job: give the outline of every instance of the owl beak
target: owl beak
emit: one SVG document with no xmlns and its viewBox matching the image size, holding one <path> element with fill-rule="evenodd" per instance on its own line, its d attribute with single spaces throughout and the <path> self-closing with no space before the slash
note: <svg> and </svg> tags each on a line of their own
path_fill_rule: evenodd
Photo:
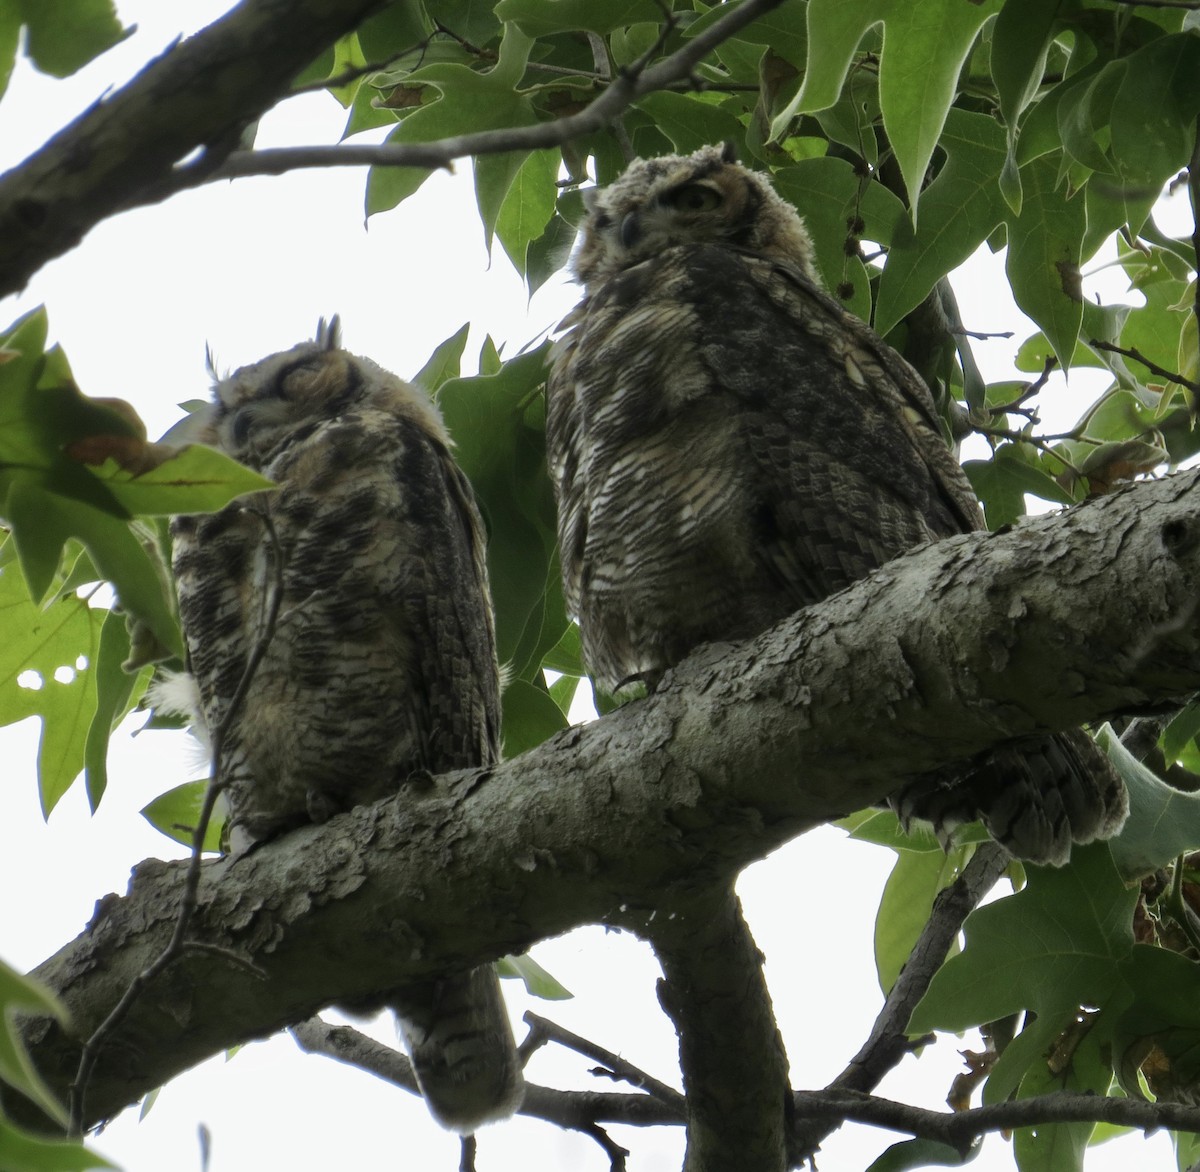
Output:
<svg viewBox="0 0 1200 1172">
<path fill-rule="evenodd" d="M 631 248 L 640 240 L 642 233 L 640 220 L 636 212 L 631 212 L 625 216 L 621 222 L 619 234 L 621 243 L 625 248 Z"/>
</svg>

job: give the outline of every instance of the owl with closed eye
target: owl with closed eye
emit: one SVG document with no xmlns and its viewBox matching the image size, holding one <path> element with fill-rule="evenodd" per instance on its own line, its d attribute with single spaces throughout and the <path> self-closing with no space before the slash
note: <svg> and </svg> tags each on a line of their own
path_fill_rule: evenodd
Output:
<svg viewBox="0 0 1200 1172">
<path fill-rule="evenodd" d="M 584 292 L 552 354 L 547 385 L 547 449 L 558 506 L 558 530 L 565 597 L 580 626 L 584 659 L 600 688 L 613 693 L 639 680 L 650 685 L 703 641 L 746 639 L 847 586 L 913 546 L 983 527 L 981 511 L 965 475 L 942 438 L 931 394 L 914 370 L 880 338 L 822 291 L 804 221 L 763 175 L 741 166 L 724 147 L 708 147 L 691 155 L 636 159 L 610 187 L 585 194 L 588 210 L 571 266 Z M 1086 733 L 1074 732 L 1001 747 L 945 777 L 916 779 L 891 800 L 903 818 L 927 817 L 944 837 L 954 825 L 979 817 L 996 840 L 1022 859 L 1062 865 L 1073 843 L 1111 836 L 1121 826 L 1128 806 L 1124 786 Z"/>
<path fill-rule="evenodd" d="M 495 762 L 499 753 L 500 690 L 482 525 L 469 482 L 451 456 L 451 440 L 427 395 L 369 361 L 340 349 L 336 319 L 318 328 L 317 337 L 218 380 L 198 437 L 268 477 L 275 487 L 237 500 L 216 513 L 174 519 L 174 565 L 182 623 L 203 726 L 224 731 L 219 771 L 229 805 L 228 836 L 234 853 L 357 805 L 403 795 L 413 778 Z M 523 1090 L 519 1064 L 495 971 L 489 965 L 379 996 L 396 1013 L 426 1101 L 438 1121 L 462 1133 L 515 1110 Z M 262 655 L 238 706 L 231 705 L 252 653 Z"/>
</svg>

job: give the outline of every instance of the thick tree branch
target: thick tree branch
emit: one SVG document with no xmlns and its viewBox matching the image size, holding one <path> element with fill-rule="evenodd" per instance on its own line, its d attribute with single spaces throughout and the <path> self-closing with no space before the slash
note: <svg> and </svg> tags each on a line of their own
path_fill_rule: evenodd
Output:
<svg viewBox="0 0 1200 1172">
<path fill-rule="evenodd" d="M 18 167 L 0 177 L 0 297 L 19 290 L 45 262 L 74 248 L 92 227 L 114 213 L 146 203 L 145 193 L 162 185 L 178 162 L 198 150 L 204 150 L 197 167 L 210 170 L 235 146 L 240 130 L 273 105 L 298 73 L 339 37 L 354 29 L 386 0 L 247 0 L 194 37 L 170 47 L 127 85 L 99 100 Z"/>
<path fill-rule="evenodd" d="M 788 1063 L 762 970 L 763 962 L 732 888 L 724 887 L 658 906 L 646 930 L 665 974 L 659 985 L 659 1001 L 677 1029 L 688 1117 L 688 1133 L 684 1172 L 714 1172 L 735 1167 L 770 1172 L 791 1167 L 786 1144 L 791 1130 L 792 1101 L 788 1080 Z"/>
<path fill-rule="evenodd" d="M 586 109 L 568 117 L 531 126 L 462 135 L 427 144 L 366 146 L 356 144 L 261 151 L 233 151 L 239 131 L 285 95 L 292 79 L 333 41 L 353 29 L 385 0 L 245 0 L 231 13 L 188 40 L 171 48 L 124 87 L 99 101 L 21 165 L 0 177 L 0 297 L 20 290 L 44 263 L 76 246 L 93 226 L 116 212 L 160 201 L 177 192 L 219 179 L 281 173 L 302 167 L 344 165 L 443 167 L 461 157 L 556 146 L 606 126 L 641 96 L 679 83 L 715 47 L 783 0 L 747 0 L 659 63 L 622 72 Z M 200 157 L 181 162 L 200 149 Z"/>
<path fill-rule="evenodd" d="M 704 647 L 665 679 L 656 694 L 494 768 L 447 774 L 421 796 L 363 807 L 239 857 L 206 863 L 194 925 L 197 940 L 231 949 L 260 966 L 265 980 L 215 954 L 186 955 L 151 984 L 100 1058 L 89 1091 L 91 1120 L 107 1117 L 180 1071 L 233 1043 L 274 1032 L 332 1002 L 352 1003 L 403 982 L 490 960 L 583 923 L 613 923 L 647 936 L 652 914 L 699 886 L 730 880 L 740 869 L 817 823 L 879 800 L 905 775 L 936 769 L 1008 739 L 1165 703 L 1200 687 L 1200 470 L 1100 497 L 1063 515 L 1037 518 L 1007 533 L 962 535 L 905 555 L 865 580 L 743 645 Z M 104 899 L 87 931 L 36 970 L 70 1009 L 79 1037 L 89 1034 L 167 941 L 177 916 L 184 866 L 150 861 L 137 869 L 129 897 Z M 79 1042 L 49 1022 L 37 1020 L 24 1029 L 36 1063 L 53 1088 L 63 1091 L 79 1058 Z"/>
</svg>

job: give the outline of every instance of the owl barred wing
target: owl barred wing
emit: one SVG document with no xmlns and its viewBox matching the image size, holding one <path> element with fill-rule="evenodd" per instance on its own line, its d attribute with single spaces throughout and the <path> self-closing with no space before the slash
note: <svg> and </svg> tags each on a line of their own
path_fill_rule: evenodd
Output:
<svg viewBox="0 0 1200 1172">
<path fill-rule="evenodd" d="M 798 606 L 829 596 L 915 544 L 983 527 L 983 519 L 969 482 L 941 437 L 931 396 L 912 368 L 859 320 L 846 313 L 795 268 L 755 257 L 737 258 L 718 248 L 696 248 L 689 262 L 699 269 L 695 292 L 705 355 L 715 382 L 744 403 L 744 434 L 765 494 L 764 507 L 771 520 L 760 541 L 766 568 Z M 1069 858 L 1071 843 L 1112 836 L 1127 813 L 1125 788 L 1105 756 L 1083 732 L 1074 731 L 1001 747 L 940 777 L 918 779 L 892 800 L 903 819 L 922 817 L 944 834 L 956 824 L 982 818 L 991 835 L 1024 859 L 1061 864 Z M 723 328 L 706 318 L 701 289 L 723 289 Z M 773 359 L 767 370 L 752 357 L 769 347 Z M 781 308 L 791 325 L 778 320 Z"/>
<path fill-rule="evenodd" d="M 393 796 L 402 803 L 413 775 L 491 763 L 499 744 L 499 682 L 481 525 L 468 482 L 452 460 L 441 419 L 423 394 L 370 362 L 336 349 L 336 332 L 324 331 L 322 338 L 243 369 L 218 385 L 210 440 L 275 481 L 275 488 L 234 503 L 213 516 L 177 518 L 175 566 L 189 656 L 209 725 L 224 719 L 252 648 L 263 639 L 272 591 L 280 583 L 279 611 L 261 660 L 231 725 L 221 766 L 230 808 L 230 841 L 240 850 L 304 822 Z M 376 1002 L 395 1004 L 420 1083 L 436 1118 L 461 1132 L 512 1113 L 521 1097 L 522 1077 L 497 978 L 491 965 L 380 994 Z"/>
<path fill-rule="evenodd" d="M 567 606 L 579 617 L 585 659 L 598 684 L 611 691 L 633 677 L 653 681 L 701 641 L 745 638 L 839 590 L 916 544 L 984 527 L 981 511 L 964 473 L 943 440 L 931 395 L 911 367 L 869 329 L 820 290 L 812 274 L 811 247 L 797 216 L 757 177 L 710 148 L 691 156 L 639 161 L 594 201 L 574 267 L 588 287 L 554 352 L 547 384 L 547 449 L 558 496 L 560 549 Z M 1083 733 L 998 750 L 945 778 L 921 778 L 895 799 L 902 816 L 928 814 L 942 829 L 979 815 L 1013 852 L 1040 861 L 1063 862 L 1073 837 L 1080 842 L 1115 832 L 1124 815 L 1124 786 Z"/>
</svg>

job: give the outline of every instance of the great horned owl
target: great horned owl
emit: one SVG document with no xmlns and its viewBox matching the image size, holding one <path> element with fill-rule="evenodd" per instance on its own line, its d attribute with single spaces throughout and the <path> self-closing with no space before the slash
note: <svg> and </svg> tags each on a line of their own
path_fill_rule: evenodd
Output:
<svg viewBox="0 0 1200 1172">
<path fill-rule="evenodd" d="M 585 660 L 600 687 L 611 692 L 637 678 L 651 683 L 702 641 L 747 638 L 853 582 L 911 546 L 983 527 L 981 512 L 965 475 L 940 437 L 930 391 L 902 358 L 821 290 L 804 222 L 762 175 L 742 167 L 721 147 L 707 147 L 692 155 L 636 160 L 611 187 L 589 194 L 588 216 L 571 267 L 586 290 L 553 354 L 548 382 L 547 448 L 557 499 L 561 559 L 567 607 L 579 618 Z M 922 778 L 892 800 L 902 817 L 926 816 L 941 832 L 979 816 L 994 837 L 1020 858 L 1057 864 L 1067 861 L 1071 843 L 1109 836 L 1121 826 L 1128 805 L 1123 785 L 1085 733 L 1075 732 L 1001 748 L 956 772 L 953 782 Z"/>
<path fill-rule="evenodd" d="M 424 394 L 375 364 L 339 349 L 337 320 L 319 325 L 317 338 L 237 371 L 214 387 L 214 402 L 197 436 L 275 481 L 276 488 L 237 500 L 215 514 L 178 517 L 173 524 L 175 573 L 189 660 L 207 729 L 219 728 L 266 623 L 270 592 L 281 584 L 276 624 L 224 740 L 220 771 L 229 801 L 230 846 L 237 852 L 298 825 L 402 792 L 408 778 L 496 761 L 499 741 L 499 681 L 481 522 L 469 483 L 450 455 L 451 442 L 435 407 Z M 426 1101 L 437 1120 L 461 1133 L 513 1113 L 523 1082 L 495 971 L 491 965 L 390 992 L 380 1000 L 396 1011 Z"/>
</svg>

